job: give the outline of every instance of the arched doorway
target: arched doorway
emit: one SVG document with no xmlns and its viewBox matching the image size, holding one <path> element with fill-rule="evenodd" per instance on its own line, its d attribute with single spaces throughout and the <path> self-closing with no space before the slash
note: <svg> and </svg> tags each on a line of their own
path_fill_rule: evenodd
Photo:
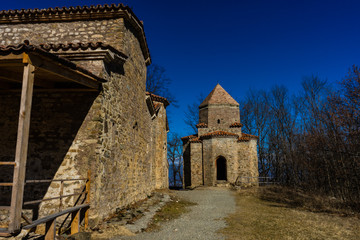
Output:
<svg viewBox="0 0 360 240">
<path fill-rule="evenodd" d="M 227 178 L 227 172 L 226 159 L 224 157 L 220 156 L 220 158 L 219 156 L 216 162 L 217 174 L 217 180 L 225 180 L 226 182 Z"/>
</svg>

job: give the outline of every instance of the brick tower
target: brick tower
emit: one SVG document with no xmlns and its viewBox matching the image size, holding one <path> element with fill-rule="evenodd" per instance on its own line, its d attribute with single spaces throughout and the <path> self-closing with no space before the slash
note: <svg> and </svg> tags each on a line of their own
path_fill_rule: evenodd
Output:
<svg viewBox="0 0 360 240">
<path fill-rule="evenodd" d="M 238 177 L 258 177 L 257 138 L 258 137 L 248 134 L 242 133 L 241 129 L 239 105 L 218 83 L 216 86 L 199 106 L 199 122 L 197 125 L 198 133 L 193 135 L 187 136 L 182 138 L 183 144 L 184 172 L 184 183 L 185 187 L 194 187 L 202 185 L 215 186 L 221 183 L 235 183 Z"/>
</svg>

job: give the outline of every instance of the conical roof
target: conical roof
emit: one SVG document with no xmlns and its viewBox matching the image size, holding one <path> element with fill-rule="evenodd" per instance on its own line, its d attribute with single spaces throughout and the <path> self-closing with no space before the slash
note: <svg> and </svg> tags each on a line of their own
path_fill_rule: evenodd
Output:
<svg viewBox="0 0 360 240">
<path fill-rule="evenodd" d="M 200 105 L 199 107 L 201 108 L 202 107 L 213 104 L 224 104 L 239 105 L 238 102 L 233 99 L 224 89 L 220 84 L 217 84 L 215 87 Z"/>
</svg>

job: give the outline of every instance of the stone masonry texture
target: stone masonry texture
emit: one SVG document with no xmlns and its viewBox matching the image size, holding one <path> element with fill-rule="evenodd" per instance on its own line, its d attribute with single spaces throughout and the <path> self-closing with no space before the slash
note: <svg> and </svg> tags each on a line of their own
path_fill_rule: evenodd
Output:
<svg viewBox="0 0 360 240">
<path fill-rule="evenodd" d="M 76 62 L 90 71 L 95 72 L 107 79 L 99 92 L 34 91 L 30 130 L 29 150 L 27 164 L 26 179 L 86 178 L 87 171 L 91 169 L 91 201 L 90 224 L 95 225 L 121 207 L 145 198 L 154 190 L 168 187 L 168 166 L 166 156 L 167 148 L 166 110 L 163 102 L 156 102 L 161 105 L 155 118 L 150 115 L 146 100 L 146 62 L 137 33 L 123 17 L 111 19 L 79 21 L 4 24 L 0 25 L 0 45 L 15 45 L 21 43 L 26 39 L 33 45 L 53 43 L 60 44 L 100 41 L 110 45 L 128 57 L 123 65 L 108 66 L 101 61 L 80 61 Z M 9 93 L 2 91 L 0 95 L 0 161 L 13 161 L 16 143 L 17 122 L 19 109 L 20 93 Z M 24 201 L 27 201 L 58 196 L 61 184 L 54 182 L 50 184 L 34 185 L 26 184 Z M 59 199 L 31 207 L 30 211 L 32 215 L 42 216 L 58 211 Z M 70 194 L 80 190 L 84 183 L 80 181 L 64 184 L 64 194 Z M 12 167 L 1 167 L 0 182 L 12 182 Z M 0 188 L 0 205 L 9 205 L 11 188 Z M 63 200 L 64 207 L 73 205 L 77 196 Z"/>
</svg>

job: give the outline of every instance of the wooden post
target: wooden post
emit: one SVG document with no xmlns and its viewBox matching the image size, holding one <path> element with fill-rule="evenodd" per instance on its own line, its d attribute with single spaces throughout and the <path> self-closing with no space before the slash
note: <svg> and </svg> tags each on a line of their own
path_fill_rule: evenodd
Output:
<svg viewBox="0 0 360 240">
<path fill-rule="evenodd" d="M 56 218 L 50 221 L 46 222 L 45 234 L 45 238 L 43 239 L 48 240 L 55 240 L 56 232 Z"/>
<path fill-rule="evenodd" d="M 89 169 L 87 174 L 86 191 L 86 203 L 89 204 L 90 204 L 90 180 L 91 172 Z M 85 212 L 84 223 L 85 221 L 84 226 L 86 230 L 88 227 L 89 209 L 91 208 L 87 208 Z"/>
<path fill-rule="evenodd" d="M 30 122 L 31 107 L 32 101 L 34 78 L 34 73 L 35 67 L 30 63 L 28 55 L 25 53 L 23 53 L 23 59 L 24 67 L 21 98 L 18 127 L 16 148 L 15 159 L 15 164 L 13 178 L 13 184 L 11 201 L 10 216 L 9 231 L 12 232 L 16 231 L 20 229 L 21 217 L 21 213 L 22 209 L 26 167 L 27 154 L 28 150 L 28 145 Z"/>
<path fill-rule="evenodd" d="M 60 195 L 59 195 L 60 197 L 59 202 L 60 200 L 59 205 L 59 211 L 62 211 L 62 199 L 63 193 L 64 181 L 61 181 L 60 190 Z"/>
<path fill-rule="evenodd" d="M 80 210 L 78 210 L 72 213 L 71 228 L 71 235 L 72 235 L 79 232 L 80 230 Z"/>
</svg>

